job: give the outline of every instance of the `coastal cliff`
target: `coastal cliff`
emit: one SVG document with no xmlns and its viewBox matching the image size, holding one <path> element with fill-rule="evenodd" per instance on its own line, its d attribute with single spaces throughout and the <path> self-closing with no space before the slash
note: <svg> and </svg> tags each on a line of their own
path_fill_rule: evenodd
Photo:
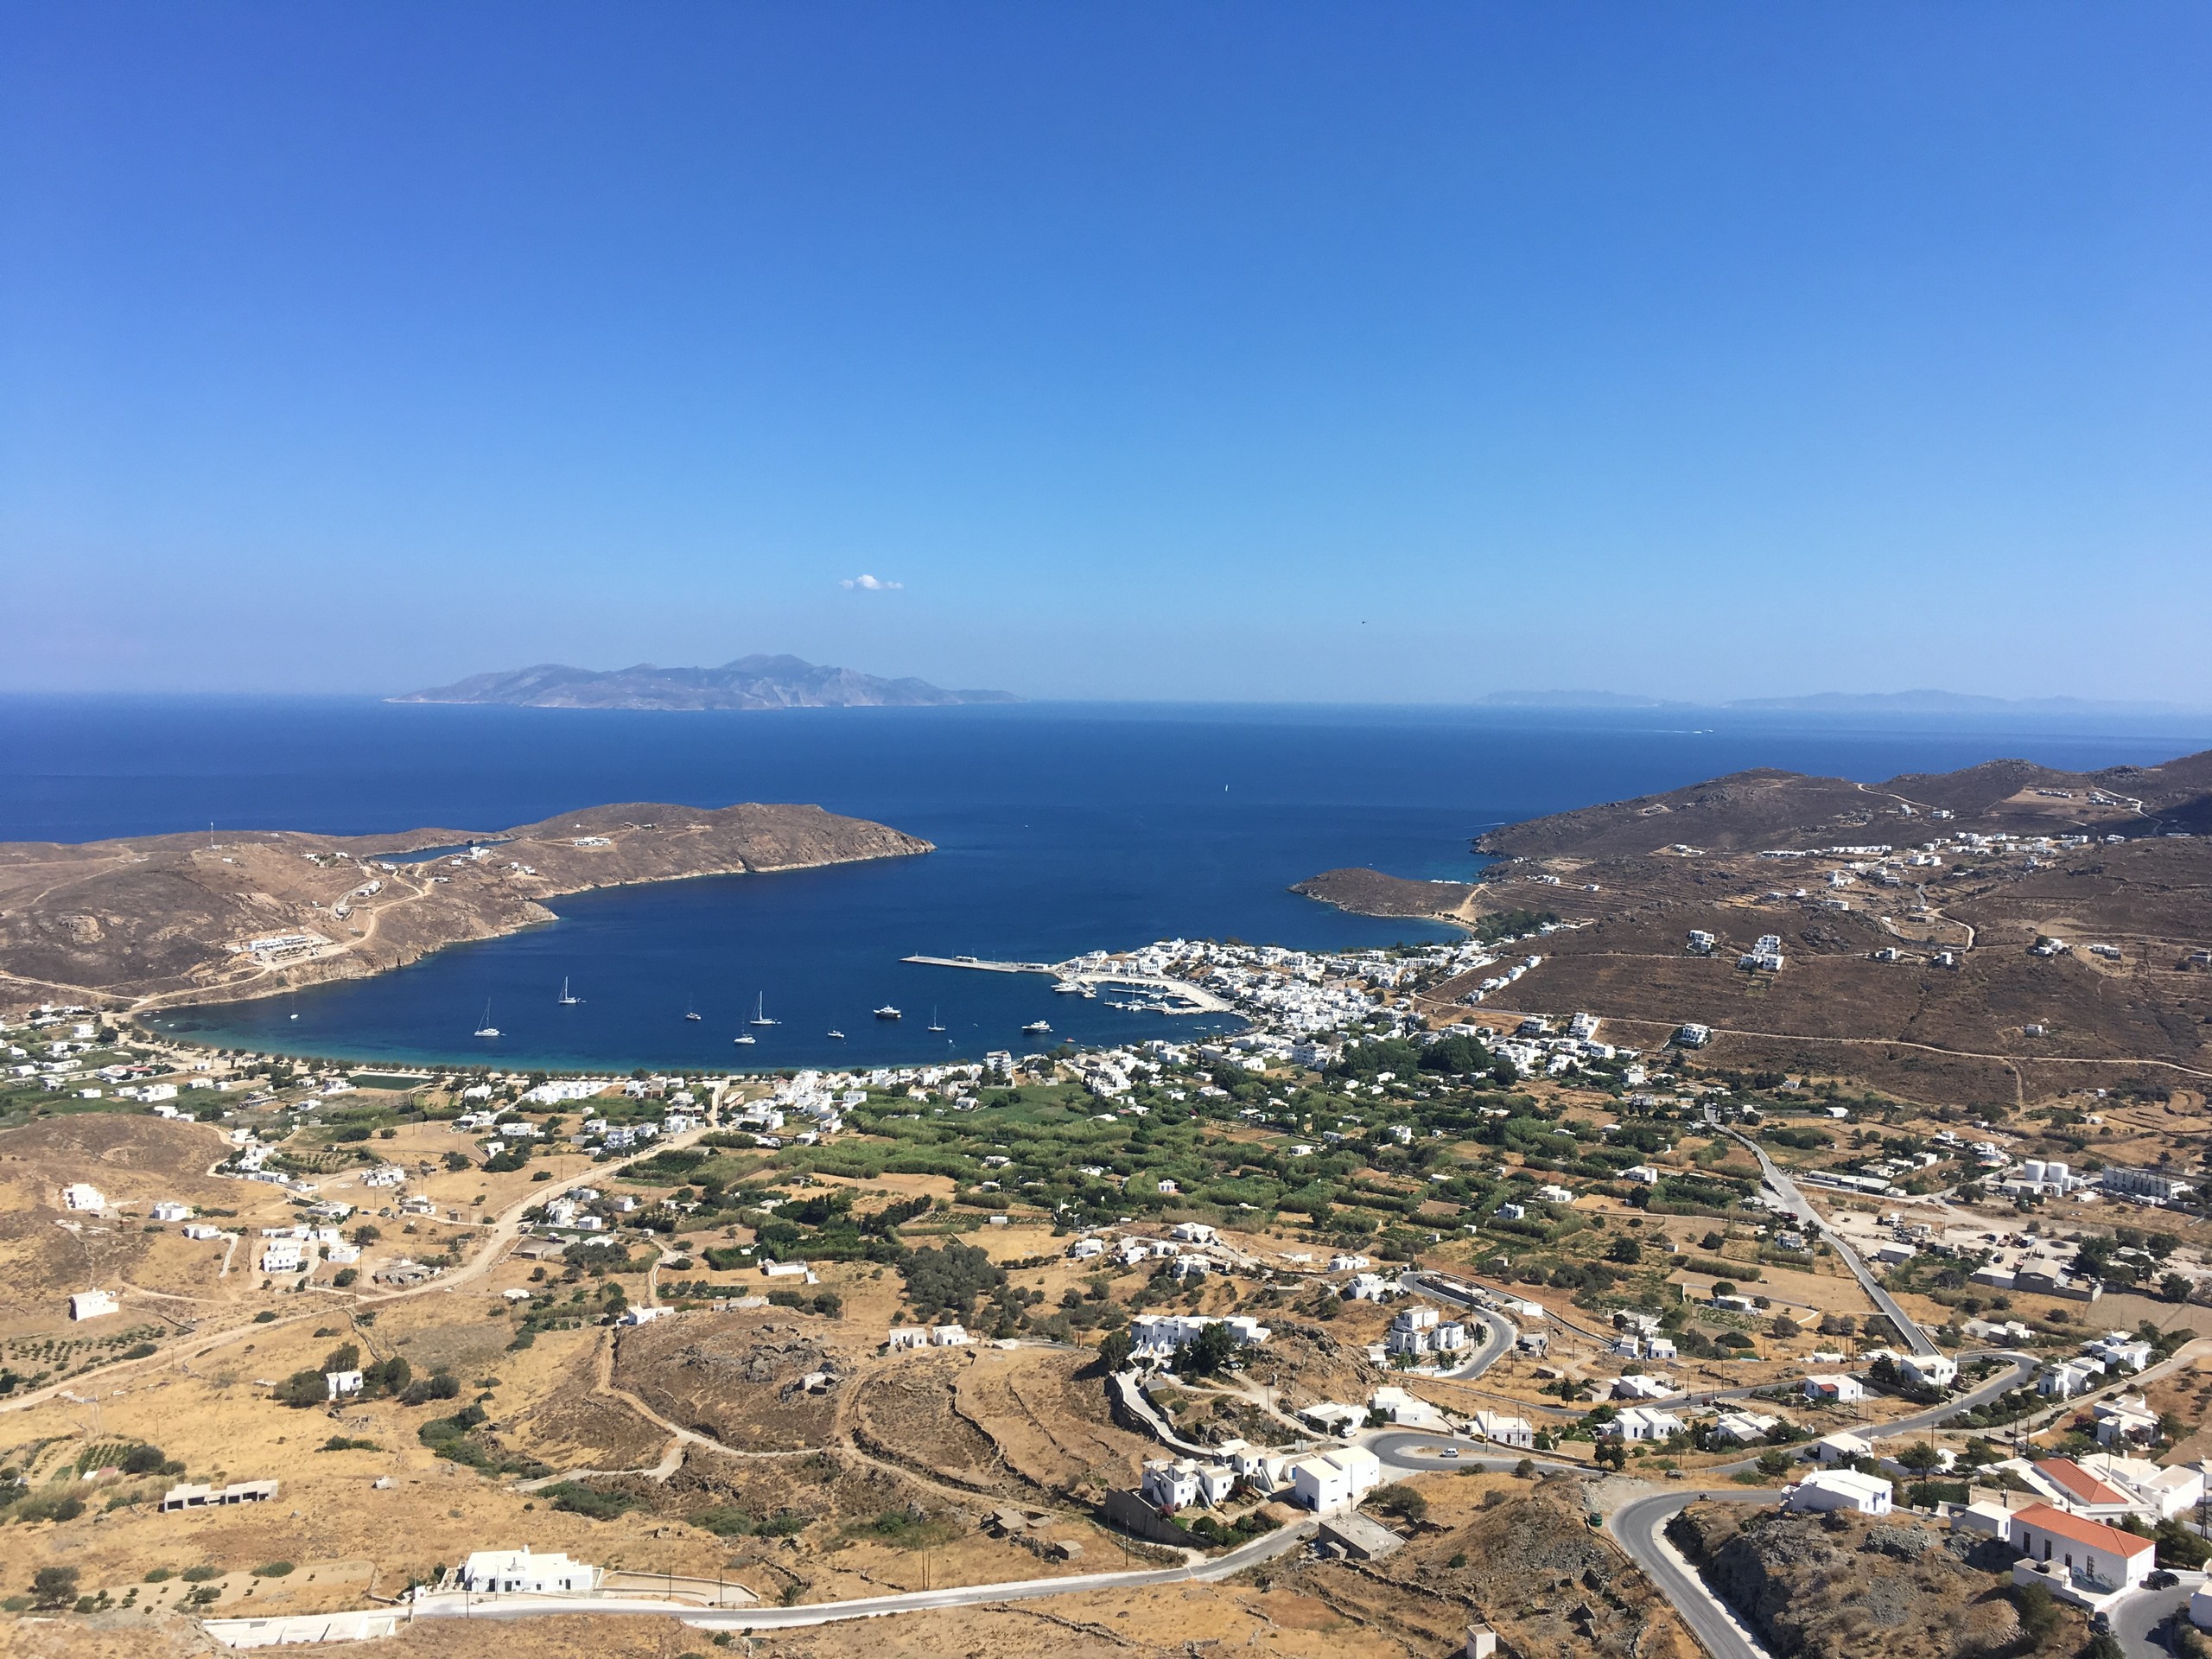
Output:
<svg viewBox="0 0 2212 1659">
<path fill-rule="evenodd" d="M 588 808 L 489 835 L 430 828 L 391 836 L 345 837 L 283 832 L 133 837 L 86 843 L 0 843 L 0 1008 L 58 1001 L 145 1007 L 178 1000 L 243 1000 L 324 981 L 385 973 L 452 944 L 499 936 L 556 918 L 545 902 L 569 892 L 701 876 L 749 874 L 928 853 L 932 843 L 874 822 L 833 815 L 815 805 L 747 804 L 715 810 L 634 803 Z M 427 861 L 407 856 L 440 847 L 459 850 Z"/>
</svg>

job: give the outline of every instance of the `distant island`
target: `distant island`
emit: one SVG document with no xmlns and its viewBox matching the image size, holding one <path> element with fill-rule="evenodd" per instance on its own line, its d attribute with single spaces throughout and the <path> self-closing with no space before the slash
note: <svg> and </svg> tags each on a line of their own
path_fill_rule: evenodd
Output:
<svg viewBox="0 0 2212 1659">
<path fill-rule="evenodd" d="M 556 918 L 544 901 L 569 892 L 708 875 L 750 874 L 929 853 L 932 843 L 874 822 L 830 814 L 817 805 L 747 804 L 710 810 L 662 803 L 597 806 L 490 834 L 443 829 L 353 837 L 285 832 L 161 835 L 84 843 L 0 843 L 0 1014 L 54 1000 L 149 1007 L 180 1000 L 233 1001 L 276 994 L 307 983 L 387 972 L 454 943 L 498 937 Z"/>
<path fill-rule="evenodd" d="M 713 668 L 665 668 L 647 664 L 603 671 L 553 664 L 477 675 L 448 686 L 412 692 L 387 699 L 402 703 L 485 704 L 535 708 L 672 711 L 744 710 L 804 708 L 921 707 L 1022 702 L 1012 693 L 985 690 L 946 690 L 915 677 L 886 679 L 838 666 L 813 664 L 793 656 L 753 654 Z"/>
</svg>

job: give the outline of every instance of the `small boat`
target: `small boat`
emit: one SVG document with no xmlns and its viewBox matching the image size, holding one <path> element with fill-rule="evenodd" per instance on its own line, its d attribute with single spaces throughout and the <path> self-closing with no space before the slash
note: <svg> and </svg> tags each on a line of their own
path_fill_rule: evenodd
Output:
<svg viewBox="0 0 2212 1659">
<path fill-rule="evenodd" d="M 1050 1034 L 1052 1028 L 1047 1021 L 1040 1019 L 1024 1026 L 1021 1029 L 1024 1034 L 1033 1035 Z"/>
<path fill-rule="evenodd" d="M 496 1039 L 503 1033 L 491 1023 L 490 1003 L 487 1000 L 482 1025 L 472 1033 L 474 1037 L 483 1039 Z"/>
<path fill-rule="evenodd" d="M 756 998 L 756 1014 L 748 1023 L 756 1027 L 773 1027 L 779 1022 L 765 1015 L 765 997 L 763 994 Z"/>
<path fill-rule="evenodd" d="M 561 995 L 557 1000 L 559 1004 L 565 1006 L 579 1004 L 582 1000 L 570 992 L 569 977 L 564 976 Z"/>
<path fill-rule="evenodd" d="M 1052 988 L 1055 994 L 1063 995 L 1080 994 L 1084 988 L 1078 982 L 1065 980 L 1056 980 Z"/>
<path fill-rule="evenodd" d="M 750 1033 L 742 1033 L 733 1039 L 734 1044 L 747 1046 L 752 1046 L 757 1042 L 757 1039 Z"/>
<path fill-rule="evenodd" d="M 931 1023 L 926 1028 L 930 1033 L 943 1033 L 948 1029 L 939 1021 L 937 1007 L 933 1004 Z"/>
<path fill-rule="evenodd" d="M 901 1010 L 893 1006 L 887 1004 L 874 1010 L 874 1018 L 883 1020 L 899 1020 L 903 1017 Z"/>
<path fill-rule="evenodd" d="M 699 1021 L 702 1017 L 696 1010 L 695 999 L 687 995 L 687 1010 L 684 1018 L 687 1021 Z"/>
<path fill-rule="evenodd" d="M 828 1039 L 841 1040 L 845 1039 L 845 1034 L 840 1030 L 832 1028 L 825 1033 Z"/>
</svg>

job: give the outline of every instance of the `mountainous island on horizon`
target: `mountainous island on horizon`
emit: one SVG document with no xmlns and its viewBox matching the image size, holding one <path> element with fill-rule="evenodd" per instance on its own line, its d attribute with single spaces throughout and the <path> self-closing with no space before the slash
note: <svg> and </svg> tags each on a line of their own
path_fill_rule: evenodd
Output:
<svg viewBox="0 0 2212 1659">
<path fill-rule="evenodd" d="M 1021 702 L 1014 693 L 987 690 L 945 690 L 914 677 L 886 679 L 838 666 L 813 664 L 793 656 L 755 653 L 713 668 L 664 668 L 645 664 L 607 671 L 550 664 L 470 677 L 449 685 L 395 696 L 386 701 L 406 703 L 490 704 L 532 708 L 675 711 L 743 710 L 802 708 L 941 706 Z"/>
</svg>

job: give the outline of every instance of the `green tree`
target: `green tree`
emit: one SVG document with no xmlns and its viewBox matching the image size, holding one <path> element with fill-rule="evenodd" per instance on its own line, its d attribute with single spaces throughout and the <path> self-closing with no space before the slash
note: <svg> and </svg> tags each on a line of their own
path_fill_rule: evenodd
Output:
<svg viewBox="0 0 2212 1659">
<path fill-rule="evenodd" d="M 276 1386 L 272 1397 L 278 1402 L 295 1408 L 309 1408 L 327 1403 L 328 1389 L 322 1373 L 319 1370 L 308 1369 L 294 1372 Z"/>
<path fill-rule="evenodd" d="M 1394 1514 L 1408 1522 L 1418 1522 L 1427 1516 L 1429 1506 L 1427 1498 L 1415 1489 L 1403 1483 L 1395 1483 L 1377 1487 L 1369 1497 L 1368 1506 L 1386 1514 Z"/>
<path fill-rule="evenodd" d="M 1134 1344 L 1127 1329 L 1109 1332 L 1099 1342 L 1097 1349 L 1098 1360 L 1102 1369 L 1109 1372 L 1119 1371 L 1128 1364 Z"/>
<path fill-rule="evenodd" d="M 48 1567 L 38 1569 L 33 1577 L 32 1586 L 35 1605 L 42 1609 L 66 1607 L 76 1599 L 80 1569 L 70 1567 Z"/>
<path fill-rule="evenodd" d="M 1792 1460 L 1785 1452 L 1777 1449 L 1763 1452 L 1757 1460 L 1757 1467 L 1759 1472 L 1771 1478 L 1778 1478 L 1789 1471 Z"/>
<path fill-rule="evenodd" d="M 1925 1476 L 1939 1467 L 1942 1462 L 1942 1455 L 1938 1449 L 1929 1442 L 1921 1441 L 1904 1447 L 1895 1457 L 1899 1465 L 1916 1475 Z"/>
<path fill-rule="evenodd" d="M 1194 1341 L 1184 1346 L 1178 1356 L 1177 1369 L 1191 1376 L 1210 1376 L 1235 1368 L 1239 1359 L 1241 1344 L 1225 1323 L 1217 1321 L 1206 1325 Z"/>
</svg>

